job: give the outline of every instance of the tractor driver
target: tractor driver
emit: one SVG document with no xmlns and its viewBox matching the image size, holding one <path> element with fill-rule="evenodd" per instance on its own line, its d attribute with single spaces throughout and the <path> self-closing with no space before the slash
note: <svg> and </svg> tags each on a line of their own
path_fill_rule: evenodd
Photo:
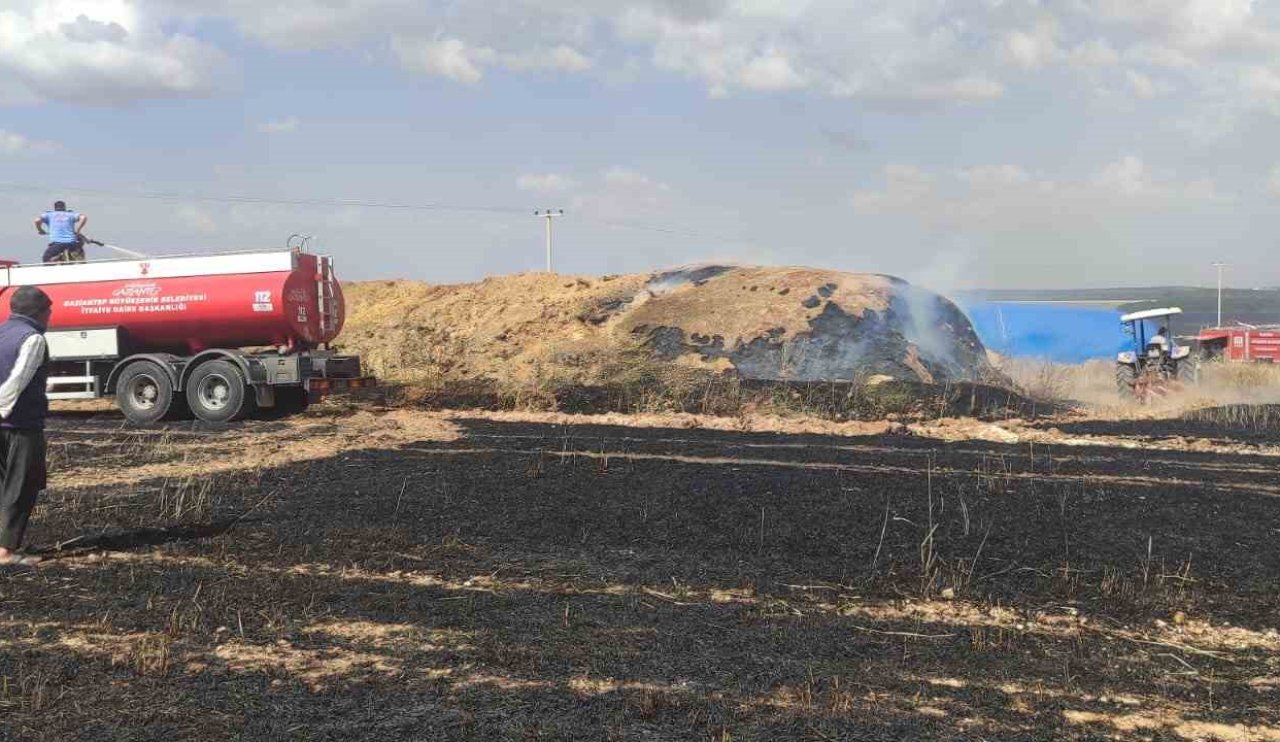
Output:
<svg viewBox="0 0 1280 742">
<path fill-rule="evenodd" d="M 1158 330 L 1156 334 L 1152 336 L 1148 343 L 1148 346 L 1158 346 L 1162 353 L 1169 354 L 1171 347 L 1168 338 L 1168 332 L 1167 327 L 1162 325 Z"/>
<path fill-rule="evenodd" d="M 47 235 L 49 239 L 48 247 L 41 258 L 43 262 L 48 263 L 57 260 L 83 260 L 83 238 L 82 231 L 87 221 L 87 216 L 67 209 L 65 202 L 59 200 L 54 203 L 53 210 L 44 213 L 33 221 L 38 233 L 43 236 Z"/>
</svg>

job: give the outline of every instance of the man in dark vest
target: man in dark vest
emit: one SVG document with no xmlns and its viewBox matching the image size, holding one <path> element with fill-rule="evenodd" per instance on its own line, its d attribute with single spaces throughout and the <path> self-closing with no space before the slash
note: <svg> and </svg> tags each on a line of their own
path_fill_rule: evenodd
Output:
<svg viewBox="0 0 1280 742">
<path fill-rule="evenodd" d="M 38 494 L 46 485 L 46 449 L 44 428 L 48 407 L 46 388 L 48 356 L 44 333 L 51 314 L 51 299 L 35 286 L 23 286 L 14 291 L 10 303 L 11 317 L 0 326 L 0 389 L 0 565 L 26 565 L 38 563 L 40 558 L 20 551 L 27 524 Z"/>
</svg>

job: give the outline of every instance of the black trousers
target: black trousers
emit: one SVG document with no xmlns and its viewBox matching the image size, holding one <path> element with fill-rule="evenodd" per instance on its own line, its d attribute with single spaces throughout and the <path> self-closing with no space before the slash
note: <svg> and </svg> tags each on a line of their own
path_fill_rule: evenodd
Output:
<svg viewBox="0 0 1280 742">
<path fill-rule="evenodd" d="M 38 493 L 46 487 L 46 442 L 43 430 L 0 428 L 0 547 L 15 551 L 21 546 L 30 514 L 34 507 Z"/>
<path fill-rule="evenodd" d="M 84 260 L 84 246 L 79 243 L 54 243 L 50 242 L 42 257 L 42 262 L 46 263 L 65 260 L 69 262 L 81 261 Z M 65 252 L 66 254 L 65 258 L 61 256 Z"/>
</svg>

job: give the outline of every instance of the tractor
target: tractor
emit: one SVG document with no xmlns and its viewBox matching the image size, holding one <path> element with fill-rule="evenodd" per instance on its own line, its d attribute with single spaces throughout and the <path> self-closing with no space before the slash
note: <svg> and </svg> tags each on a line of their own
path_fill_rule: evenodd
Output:
<svg viewBox="0 0 1280 742">
<path fill-rule="evenodd" d="M 1166 396 L 1196 382 L 1198 377 L 1197 362 L 1192 358 L 1190 346 L 1176 346 L 1172 326 L 1172 318 L 1183 311 L 1177 307 L 1146 310 L 1123 315 L 1121 321 L 1124 331 L 1131 339 L 1131 348 L 1117 355 L 1116 374 L 1117 387 L 1121 397 L 1143 403 Z M 1160 328 L 1149 333 L 1148 322 Z"/>
</svg>

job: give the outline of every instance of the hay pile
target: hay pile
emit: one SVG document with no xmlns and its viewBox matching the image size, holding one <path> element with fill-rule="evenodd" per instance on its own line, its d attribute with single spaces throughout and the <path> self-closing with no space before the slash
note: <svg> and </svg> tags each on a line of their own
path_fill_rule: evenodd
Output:
<svg viewBox="0 0 1280 742">
<path fill-rule="evenodd" d="M 702 266 L 657 274 L 591 278 L 536 273 L 490 278 L 473 284 L 435 285 L 405 281 L 362 282 L 346 285 L 348 320 L 338 344 L 362 355 L 369 370 L 387 379 L 408 381 L 473 379 L 513 385 L 532 384 L 554 377 L 559 383 L 604 384 L 624 357 L 633 358 L 637 350 L 649 358 L 681 366 L 733 372 L 744 378 L 795 381 L 851 381 L 876 376 L 926 383 L 985 380 L 992 374 L 984 349 L 965 316 L 948 300 L 892 277 L 795 268 Z"/>
</svg>

